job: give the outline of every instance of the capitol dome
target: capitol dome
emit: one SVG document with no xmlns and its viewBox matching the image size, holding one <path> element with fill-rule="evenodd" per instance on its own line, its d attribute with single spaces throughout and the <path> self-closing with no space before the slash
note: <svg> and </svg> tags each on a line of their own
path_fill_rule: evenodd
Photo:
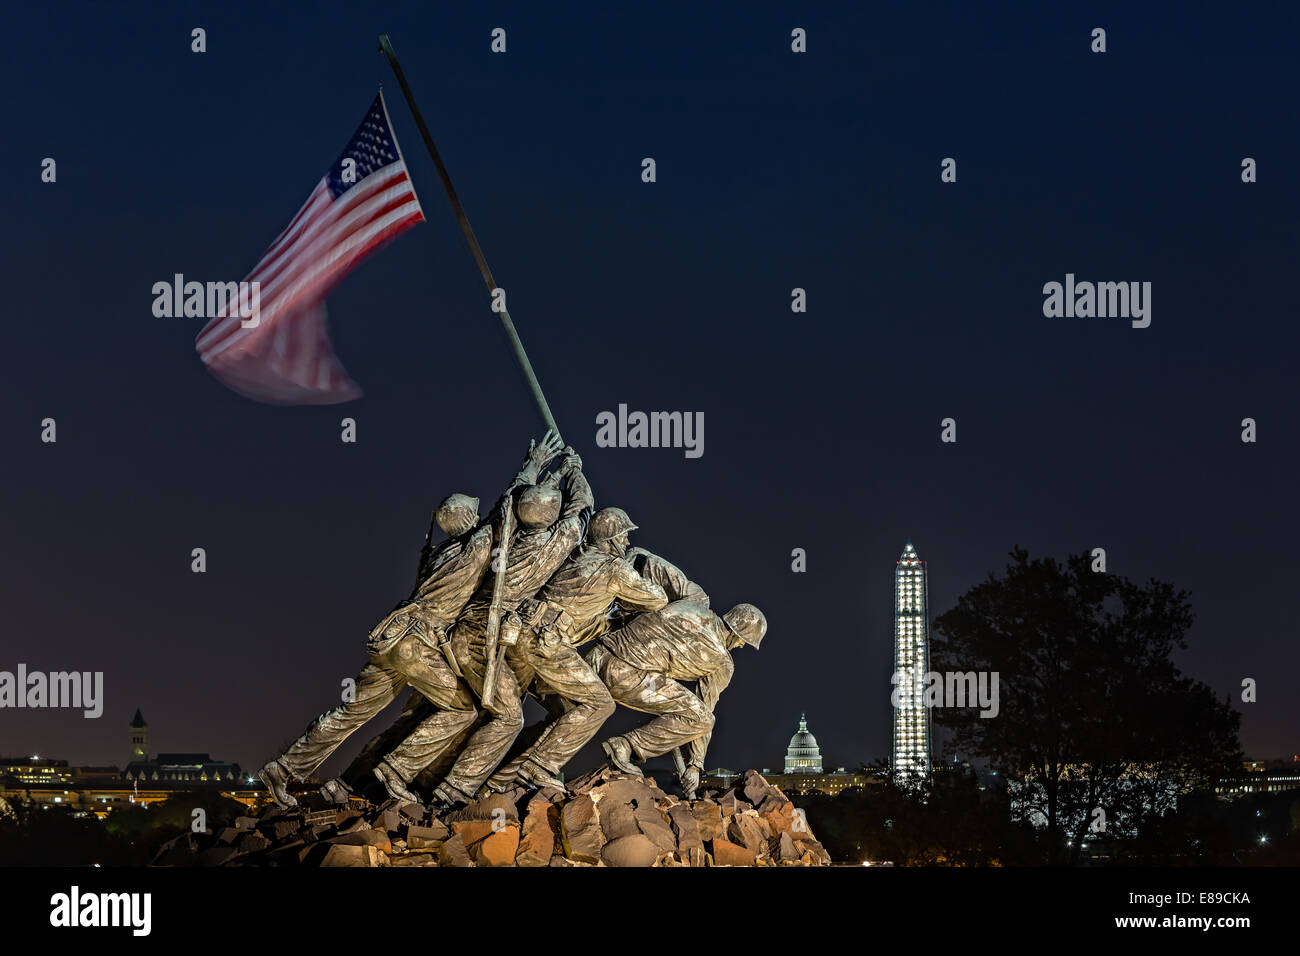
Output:
<svg viewBox="0 0 1300 956">
<path fill-rule="evenodd" d="M 798 730 L 791 739 L 786 755 L 784 773 L 789 774 L 807 773 L 820 775 L 823 771 L 820 750 L 815 737 L 807 730 L 806 715 L 801 714 Z"/>
</svg>

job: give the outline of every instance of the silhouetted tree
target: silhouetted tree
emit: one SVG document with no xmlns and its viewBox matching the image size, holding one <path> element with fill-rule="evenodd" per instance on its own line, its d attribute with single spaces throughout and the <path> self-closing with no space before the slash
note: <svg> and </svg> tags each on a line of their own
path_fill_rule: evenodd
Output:
<svg viewBox="0 0 1300 956">
<path fill-rule="evenodd" d="M 1216 699 L 1207 686 L 1181 675 L 1170 654 L 1184 647 L 1193 616 L 1187 594 L 1157 580 L 1141 586 L 1114 574 L 1093 571 L 1088 553 L 1070 556 L 1064 565 L 1053 559 L 1032 559 L 1018 547 L 1001 577 L 993 575 L 960 597 L 956 606 L 935 619 L 932 666 L 940 672 L 996 672 L 999 676 L 998 715 L 984 719 L 975 708 L 939 707 L 935 722 L 953 733 L 953 748 L 1008 776 L 1021 809 L 1044 820 L 1048 862 L 1077 861 L 1091 827 L 1104 820 L 1107 836 L 1132 834 L 1170 811 L 1177 799 L 1196 790 L 1211 788 L 1216 777 L 1242 760 L 1237 735 L 1241 716 Z"/>
</svg>

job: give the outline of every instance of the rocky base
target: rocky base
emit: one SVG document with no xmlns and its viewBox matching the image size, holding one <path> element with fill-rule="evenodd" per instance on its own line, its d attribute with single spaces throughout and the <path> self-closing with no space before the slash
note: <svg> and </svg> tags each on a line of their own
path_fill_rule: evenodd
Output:
<svg viewBox="0 0 1300 956">
<path fill-rule="evenodd" d="M 719 795 L 708 791 L 703 799 L 687 802 L 662 791 L 651 777 L 639 778 L 605 767 L 572 782 L 569 796 L 552 789 L 518 790 L 492 796 L 455 811 L 438 811 L 420 804 L 391 801 L 378 805 L 355 799 L 347 806 L 301 806 L 287 810 L 273 808 L 256 817 L 242 817 L 219 833 L 186 833 L 163 845 L 151 866 L 533 866 L 829 866 L 830 858 L 792 802 L 754 770 L 747 771 L 738 786 Z"/>
</svg>

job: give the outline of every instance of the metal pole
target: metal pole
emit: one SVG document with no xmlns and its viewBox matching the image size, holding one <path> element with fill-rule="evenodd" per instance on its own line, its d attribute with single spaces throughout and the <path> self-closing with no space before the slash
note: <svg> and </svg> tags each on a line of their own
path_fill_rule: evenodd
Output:
<svg viewBox="0 0 1300 956">
<path fill-rule="evenodd" d="M 490 294 L 498 288 L 448 174 L 411 92 L 387 34 L 381 34 L 379 38 L 380 47 L 387 57 L 428 151 L 435 165 Z M 499 313 L 505 331 L 521 369 L 548 428 L 560 435 L 559 431 L 537 378 L 507 310 L 503 306 Z"/>
</svg>

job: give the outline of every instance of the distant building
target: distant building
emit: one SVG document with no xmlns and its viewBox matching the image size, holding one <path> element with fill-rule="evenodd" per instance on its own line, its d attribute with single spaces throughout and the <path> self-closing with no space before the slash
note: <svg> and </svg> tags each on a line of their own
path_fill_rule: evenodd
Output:
<svg viewBox="0 0 1300 956">
<path fill-rule="evenodd" d="M 793 774 L 763 773 L 764 778 L 771 784 L 788 793 L 806 794 L 812 792 L 820 792 L 834 797 L 848 789 L 868 786 L 880 782 L 864 773 L 850 772 L 843 767 L 831 772 L 816 774 L 801 773 Z"/>
<path fill-rule="evenodd" d="M 120 769 L 113 767 L 110 779 L 83 778 L 75 776 L 67 783 L 21 783 L 11 776 L 0 776 L 0 799 L 11 805 L 31 805 L 41 807 L 67 807 L 76 814 L 106 817 L 114 810 L 132 807 L 146 807 L 193 788 L 178 786 L 163 787 L 124 781 Z M 253 809 L 267 802 L 268 797 L 259 782 L 245 779 L 224 784 L 215 792 L 238 801 Z"/>
<path fill-rule="evenodd" d="M 171 753 L 159 754 L 151 760 L 148 753 L 148 727 L 138 708 L 129 726 L 132 758 L 121 773 L 121 779 L 168 789 L 195 789 L 210 785 L 215 786 L 241 781 L 242 776 L 239 764 L 214 760 L 207 753 Z"/>
<path fill-rule="evenodd" d="M 1251 794 L 1283 792 L 1300 789 L 1300 754 L 1288 760 L 1250 760 L 1243 762 L 1243 768 L 1240 772 L 1220 778 L 1216 783 L 1215 792 L 1220 798 L 1231 799 Z"/>
<path fill-rule="evenodd" d="M 866 786 L 878 781 L 865 773 L 849 772 L 842 767 L 830 773 L 824 770 L 819 746 L 813 734 L 808 730 L 806 716 L 801 714 L 798 730 L 790 740 L 785 757 L 784 772 L 774 772 L 764 767 L 761 772 L 768 782 L 786 792 L 803 794 L 815 791 L 834 796 L 849 788 Z M 702 788 L 724 791 L 739 784 L 741 775 L 723 767 L 702 775 L 701 782 Z"/>
<path fill-rule="evenodd" d="M 124 771 L 115 766 L 69 767 L 67 761 L 42 758 L 0 758 L 0 798 L 12 804 L 71 807 L 76 813 L 90 813 L 102 817 L 117 807 L 149 806 L 182 791 L 211 790 L 255 808 L 267 799 L 263 786 L 254 778 L 244 775 L 238 763 L 213 760 L 207 753 L 164 753 L 151 758 L 148 753 L 148 727 L 138 709 L 128 727 L 132 759 Z"/>
<path fill-rule="evenodd" d="M 207 785 L 218 786 L 242 780 L 241 769 L 237 763 L 212 760 L 207 753 L 168 753 L 157 755 L 153 760 L 132 762 L 122 773 L 122 779 L 155 785 L 168 786 L 173 789 L 195 789 Z"/>
<path fill-rule="evenodd" d="M 822 766 L 820 750 L 815 737 L 808 731 L 805 714 L 801 714 L 798 730 L 791 739 L 786 753 L 784 774 L 822 774 Z"/>
<path fill-rule="evenodd" d="M 142 716 L 141 712 L 138 707 L 129 726 L 130 744 L 130 755 L 127 763 L 138 762 L 147 762 L 149 758 L 148 737 L 148 726 Z"/>
<path fill-rule="evenodd" d="M 35 755 L 29 758 L 13 757 L 0 757 L 0 776 L 5 776 L 15 782 L 40 785 L 66 784 L 72 780 L 74 775 L 74 768 L 70 768 L 67 761 L 42 758 Z"/>
</svg>

